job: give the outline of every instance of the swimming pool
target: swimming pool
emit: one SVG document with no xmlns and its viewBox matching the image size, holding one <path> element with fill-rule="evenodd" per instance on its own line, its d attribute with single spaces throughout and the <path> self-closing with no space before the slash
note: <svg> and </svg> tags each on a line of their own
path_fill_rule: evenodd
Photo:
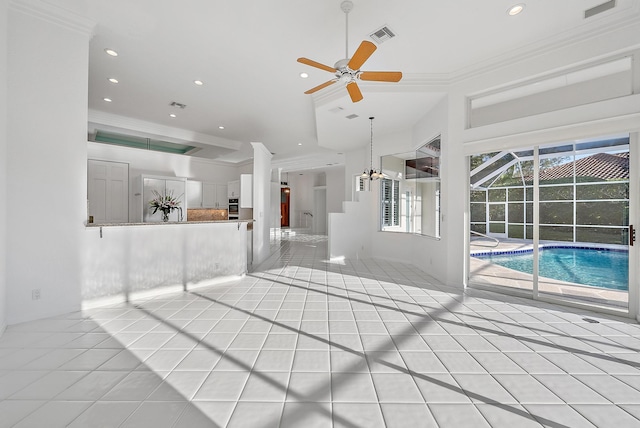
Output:
<svg viewBox="0 0 640 428">
<path fill-rule="evenodd" d="M 543 277 L 590 286 L 628 291 L 628 270 L 629 262 L 628 251 L 597 248 L 555 246 L 541 247 L 539 254 L 539 275 Z M 482 253 L 473 256 L 507 268 L 531 274 L 533 270 L 533 249 L 508 252 Z"/>
</svg>

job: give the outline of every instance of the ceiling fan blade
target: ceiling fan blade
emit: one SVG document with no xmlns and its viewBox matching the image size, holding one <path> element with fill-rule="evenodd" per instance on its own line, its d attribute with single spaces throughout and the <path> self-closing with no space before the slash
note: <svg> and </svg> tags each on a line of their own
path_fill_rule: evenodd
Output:
<svg viewBox="0 0 640 428">
<path fill-rule="evenodd" d="M 358 77 L 362 80 L 369 81 L 396 82 L 400 81 L 402 77 L 402 72 L 381 72 L 371 71 L 369 72 L 363 72 L 359 73 Z"/>
<path fill-rule="evenodd" d="M 363 96 L 358 86 L 355 82 L 351 82 L 346 85 L 346 87 L 348 92 L 351 98 L 352 102 L 356 103 L 362 100 Z"/>
<path fill-rule="evenodd" d="M 373 53 L 377 48 L 375 44 L 371 42 L 364 40 L 360 45 L 349 62 L 348 67 L 352 70 L 358 70 Z"/>
<path fill-rule="evenodd" d="M 330 72 L 335 73 L 337 70 L 334 68 L 303 57 L 297 59 L 297 62 L 311 66 L 317 68 Z"/>
<path fill-rule="evenodd" d="M 330 80 L 309 90 L 303 93 L 307 94 L 311 94 L 320 90 L 336 82 L 338 80 Z"/>
</svg>

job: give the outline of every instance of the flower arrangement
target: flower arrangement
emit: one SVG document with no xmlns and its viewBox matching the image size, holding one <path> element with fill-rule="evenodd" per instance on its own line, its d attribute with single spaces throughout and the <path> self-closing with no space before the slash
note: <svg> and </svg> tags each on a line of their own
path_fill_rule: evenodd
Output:
<svg viewBox="0 0 640 428">
<path fill-rule="evenodd" d="M 180 198 L 183 196 L 177 197 L 173 197 L 173 191 L 161 193 L 153 189 L 154 198 L 149 201 L 149 205 L 153 208 L 153 215 L 158 211 L 162 211 L 162 217 L 163 221 L 167 222 L 169 215 L 172 211 L 176 209 L 180 211 L 180 218 L 182 221 L 182 210 L 180 206 Z"/>
</svg>

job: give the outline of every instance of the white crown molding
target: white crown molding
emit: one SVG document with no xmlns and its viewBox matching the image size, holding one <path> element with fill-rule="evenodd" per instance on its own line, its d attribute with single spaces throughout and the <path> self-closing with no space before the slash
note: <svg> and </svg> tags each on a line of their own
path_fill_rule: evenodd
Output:
<svg viewBox="0 0 640 428">
<path fill-rule="evenodd" d="M 469 66 L 457 70 L 450 73 L 449 80 L 450 84 L 455 84 L 477 76 L 497 70 L 521 61 L 529 60 L 533 57 L 544 55 L 562 50 L 592 40 L 597 40 L 608 34 L 622 31 L 640 25 L 640 2 L 633 2 L 631 6 L 613 15 L 592 22 L 594 24 L 585 25 L 566 31 L 558 35 L 546 38 L 509 51 L 494 57 L 488 58 Z"/>
<path fill-rule="evenodd" d="M 241 149 L 242 143 L 240 142 L 200 133 L 184 129 L 171 127 L 155 123 L 89 109 L 88 114 L 88 121 L 93 124 L 104 125 L 114 128 L 118 128 L 124 131 L 129 130 L 155 137 L 162 136 L 160 137 L 172 139 L 176 142 L 193 142 L 216 146 L 234 150 Z"/>
<path fill-rule="evenodd" d="M 9 5 L 10 10 L 25 14 L 76 32 L 92 37 L 96 27 L 96 23 L 92 20 L 60 7 L 50 2 L 42 0 L 10 0 Z"/>
<path fill-rule="evenodd" d="M 444 73 L 435 73 L 431 74 L 425 73 L 415 73 L 413 74 L 403 74 L 402 81 L 393 83 L 361 81 L 357 82 L 359 86 L 369 92 L 388 93 L 415 92 L 447 92 L 450 82 L 449 75 Z M 312 98 L 316 107 L 322 106 L 342 98 L 348 97 L 348 93 L 343 85 L 338 83 L 330 86 L 312 95 Z"/>
</svg>

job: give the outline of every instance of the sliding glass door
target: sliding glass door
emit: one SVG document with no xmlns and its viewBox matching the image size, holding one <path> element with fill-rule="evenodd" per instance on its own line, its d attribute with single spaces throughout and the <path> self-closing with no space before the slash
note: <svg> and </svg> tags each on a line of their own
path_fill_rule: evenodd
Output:
<svg viewBox="0 0 640 428">
<path fill-rule="evenodd" d="M 534 298 L 564 301 L 571 304 L 591 305 L 623 312 L 629 310 L 629 239 L 631 194 L 629 135 L 576 142 L 470 156 L 470 257 L 469 286 L 490 286 L 504 291 L 524 293 Z"/>
<path fill-rule="evenodd" d="M 538 175 L 539 186 L 540 240 L 538 291 L 543 295 L 624 309 L 628 309 L 629 297 L 629 186 L 629 138 L 613 138 L 561 146 L 539 148 L 540 164 Z"/>
</svg>

